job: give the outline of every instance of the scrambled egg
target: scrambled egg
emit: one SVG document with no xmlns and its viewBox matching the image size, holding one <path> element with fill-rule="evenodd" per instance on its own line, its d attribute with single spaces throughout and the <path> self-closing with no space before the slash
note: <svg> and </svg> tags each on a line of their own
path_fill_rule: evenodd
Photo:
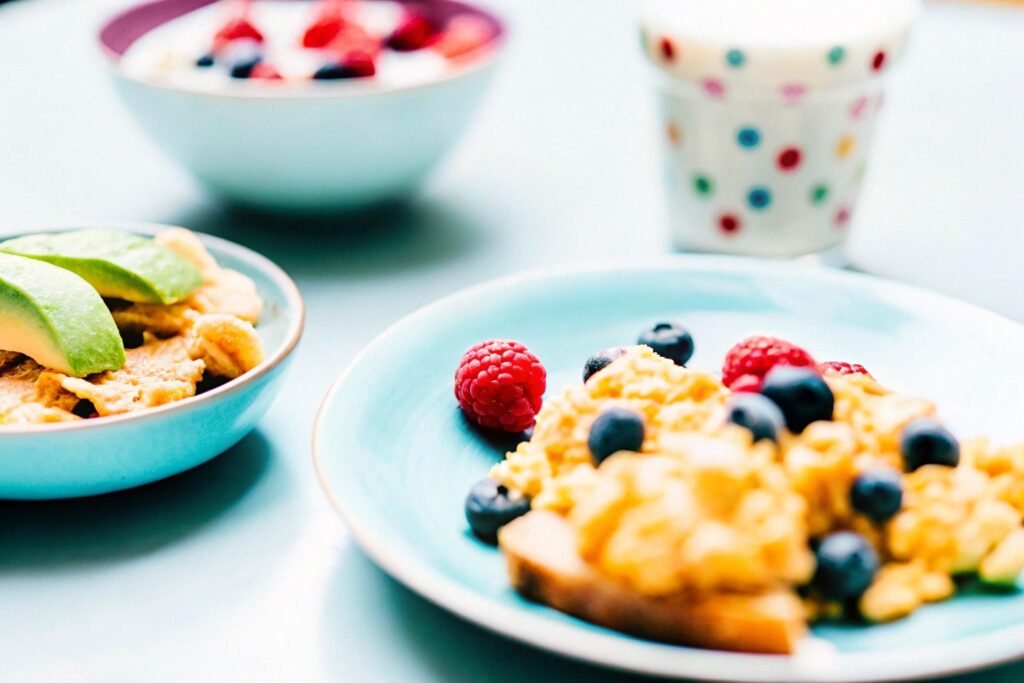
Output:
<svg viewBox="0 0 1024 683">
<path fill-rule="evenodd" d="M 204 284 L 184 301 L 173 305 L 111 303 L 112 315 L 123 336 L 141 339 L 139 346 L 126 349 L 127 361 L 120 369 L 77 379 L 42 367 L 23 355 L 0 351 L 0 425 L 46 423 L 118 414 L 159 406 L 196 395 L 198 384 L 206 378 L 233 379 L 256 367 L 263 359 L 263 348 L 253 325 L 259 321 L 263 305 L 252 280 L 238 272 L 220 267 L 194 234 L 177 227 L 158 234 L 154 241 L 188 258 L 203 274 Z M 90 415 L 80 408 L 85 405 Z"/>
<path fill-rule="evenodd" d="M 901 471 L 900 434 L 909 421 L 936 413 L 933 403 L 892 393 L 867 375 L 826 375 L 835 398 L 834 421 L 813 423 L 799 435 L 783 433 L 777 445 L 766 440 L 753 444 L 749 431 L 724 423 L 728 391 L 710 374 L 680 367 L 643 347 L 635 347 L 582 385 L 569 387 L 561 396 L 547 400 L 539 415 L 533 436 L 492 469 L 491 476 L 510 489 L 532 497 L 532 508 L 557 512 L 571 524 L 581 556 L 607 576 L 644 595 L 661 596 L 686 591 L 763 593 L 783 587 L 793 591 L 809 582 L 815 569 L 810 540 L 844 528 L 859 532 L 875 546 L 883 566 L 860 600 L 860 612 L 871 621 L 885 621 L 907 615 L 923 603 L 945 599 L 956 591 L 952 576 L 971 572 L 992 583 L 1013 583 L 1024 567 L 1024 447 L 995 448 L 982 440 L 963 444 L 960 464 L 956 468 L 927 465 L 903 476 L 903 509 L 882 526 L 851 509 L 850 485 L 862 470 L 884 465 Z M 619 452 L 596 466 L 586 444 L 590 425 L 602 411 L 618 404 L 641 413 L 647 427 L 640 453 Z M 834 615 L 840 607 L 807 600 L 811 617 Z"/>
</svg>

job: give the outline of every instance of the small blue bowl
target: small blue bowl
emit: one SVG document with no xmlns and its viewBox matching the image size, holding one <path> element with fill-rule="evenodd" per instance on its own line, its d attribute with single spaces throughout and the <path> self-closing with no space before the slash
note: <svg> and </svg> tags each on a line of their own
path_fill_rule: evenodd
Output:
<svg viewBox="0 0 1024 683">
<path fill-rule="evenodd" d="M 469 124 L 492 79 L 504 40 L 505 26 L 493 13 L 453 0 L 398 0 L 442 22 L 458 14 L 474 16 L 490 26 L 493 35 L 488 53 L 446 75 L 426 83 L 393 86 L 355 81 L 322 81 L 278 86 L 231 82 L 217 92 L 170 86 L 153 79 L 135 78 L 121 67 L 121 57 L 136 40 L 165 23 L 209 4 L 215 0 L 153 0 L 129 8 L 108 21 L 99 32 L 99 45 L 109 61 L 117 92 L 131 114 L 162 150 L 194 175 L 209 190 L 235 204 L 282 212 L 322 212 L 365 208 L 415 192 L 452 147 Z"/>
<path fill-rule="evenodd" d="M 76 422 L 0 428 L 0 498 L 34 500 L 80 497 L 111 492 L 150 483 L 198 466 L 230 448 L 254 428 L 272 403 L 304 328 L 304 306 L 298 289 L 288 275 L 269 260 L 248 249 L 217 237 L 198 235 L 221 265 L 239 271 L 253 279 L 264 304 L 264 314 L 257 328 L 267 354 L 261 365 L 235 379 L 200 395 L 145 411 Z M 152 234 L 164 226 L 118 226 L 135 232 Z"/>
</svg>

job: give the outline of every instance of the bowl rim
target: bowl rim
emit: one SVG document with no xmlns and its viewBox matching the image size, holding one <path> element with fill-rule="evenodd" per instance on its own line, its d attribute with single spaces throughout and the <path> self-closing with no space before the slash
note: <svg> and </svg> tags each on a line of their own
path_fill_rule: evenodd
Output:
<svg viewBox="0 0 1024 683">
<path fill-rule="evenodd" d="M 186 0 L 144 0 L 124 7 L 103 21 L 95 36 L 98 47 L 106 59 L 107 66 L 116 77 L 156 90 L 186 95 L 228 100 L 308 100 L 380 97 L 422 90 L 470 77 L 495 65 L 507 42 L 508 25 L 504 19 L 491 9 L 459 0 L 430 0 L 426 4 L 438 3 L 463 9 L 485 17 L 496 26 L 497 32 L 485 45 L 488 49 L 470 62 L 430 80 L 402 85 L 381 86 L 375 83 L 362 83 L 358 81 L 316 82 L 267 87 L 252 87 L 250 83 L 229 83 L 224 87 L 214 89 L 178 84 L 170 84 L 128 73 L 122 66 L 123 52 L 119 52 L 108 43 L 109 34 L 119 22 L 127 21 L 135 13 L 164 5 L 173 5 Z M 191 0 L 191 8 L 180 14 L 165 20 L 144 32 L 143 35 L 175 19 L 215 3 L 218 0 Z M 413 3 L 417 0 L 389 0 L 401 4 Z M 290 0 L 297 3 L 312 0 Z M 386 0 L 362 0 L 376 2 Z"/>
<path fill-rule="evenodd" d="M 880 683 L 961 674 L 1021 659 L 1023 649 L 1012 645 L 1024 635 L 1024 624 L 1009 625 L 999 631 L 1000 639 L 993 641 L 990 634 L 968 636 L 954 642 L 969 654 L 953 665 L 943 666 L 940 655 L 947 644 L 923 645 L 907 650 L 846 652 L 833 661 L 852 673 L 820 674 L 816 668 L 804 669 L 798 655 L 764 655 L 675 646 L 694 662 L 690 671 L 673 670 L 675 654 L 650 658 L 653 652 L 644 648 L 648 660 L 638 665 L 632 651 L 600 650 L 592 646 L 617 644 L 621 634 L 586 634 L 574 623 L 544 623 L 546 640 L 536 637 L 538 618 L 511 607 L 495 605 L 455 580 L 438 575 L 426 561 L 405 556 L 386 542 L 371 534 L 358 514 L 335 489 L 322 445 L 329 408 L 358 365 L 389 337 L 457 303 L 518 285 L 582 274 L 691 269 L 707 272 L 797 273 L 814 281 L 877 287 L 910 301 L 957 311 L 959 315 L 1002 329 L 1023 330 L 1024 325 L 991 310 L 917 285 L 857 271 L 839 270 L 808 263 L 720 254 L 673 254 L 620 260 L 600 259 L 568 265 L 535 267 L 479 283 L 451 292 L 405 315 L 381 331 L 350 360 L 324 395 L 314 420 L 311 454 L 319 485 L 363 552 L 386 574 L 426 600 L 479 627 L 532 648 L 611 670 L 675 680 L 784 682 L 831 683 Z M 581 633 L 591 650 L 586 653 L 578 644 Z M 914 670 L 914 662 L 930 658 L 930 663 Z M 641 641 L 641 645 L 658 645 L 657 641 Z"/>
<path fill-rule="evenodd" d="M 0 438 L 36 435 L 118 426 L 127 422 L 137 422 L 182 411 L 239 391 L 272 371 L 291 355 L 302 337 L 305 321 L 305 307 L 299 288 L 288 274 L 268 258 L 244 246 L 210 234 L 192 231 L 206 246 L 217 252 L 224 253 L 268 277 L 283 294 L 286 309 L 293 314 L 284 338 L 277 348 L 254 368 L 231 380 L 206 392 L 166 404 L 138 411 L 84 420 L 41 424 L 0 426 Z M 148 236 L 178 226 L 156 223 L 114 221 L 110 222 L 92 221 L 59 226 L 38 228 L 27 232 L 1 236 L 5 240 L 21 235 L 60 232 L 99 227 L 119 229 Z"/>
</svg>

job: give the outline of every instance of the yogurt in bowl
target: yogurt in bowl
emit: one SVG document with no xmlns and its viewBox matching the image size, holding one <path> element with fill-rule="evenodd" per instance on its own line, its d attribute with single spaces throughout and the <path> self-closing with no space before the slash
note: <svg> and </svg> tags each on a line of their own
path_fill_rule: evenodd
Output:
<svg viewBox="0 0 1024 683">
<path fill-rule="evenodd" d="M 320 2 L 313 0 L 260 0 L 235 4 L 201 0 L 156 0 L 133 7 L 111 19 L 100 31 L 99 42 L 111 66 L 117 92 L 140 125 L 165 152 L 193 174 L 211 192 L 234 204 L 285 212 L 325 212 L 359 209 L 409 195 L 420 186 L 468 126 L 493 76 L 504 39 L 504 25 L 495 15 L 455 0 L 361 0 Z"/>
<path fill-rule="evenodd" d="M 443 77 L 486 57 L 494 47 L 495 27 L 473 14 L 457 14 L 444 23 L 392 0 L 258 0 L 254 2 L 213 3 L 161 25 L 132 44 L 122 58 L 122 69 L 132 77 L 153 80 L 169 86 L 214 91 L 237 84 L 316 86 L 325 81 L 353 81 L 382 88 L 424 84 Z"/>
</svg>

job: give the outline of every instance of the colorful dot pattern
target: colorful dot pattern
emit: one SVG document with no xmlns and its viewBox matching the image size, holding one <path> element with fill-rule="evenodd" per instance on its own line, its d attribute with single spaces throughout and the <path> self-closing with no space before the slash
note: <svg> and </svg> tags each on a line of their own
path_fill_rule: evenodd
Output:
<svg viewBox="0 0 1024 683">
<path fill-rule="evenodd" d="M 709 207 L 711 227 L 722 237 L 732 239 L 746 231 L 753 235 L 762 227 L 769 229 L 776 219 L 767 217 L 788 214 L 791 210 L 790 198 L 794 192 L 816 219 L 824 220 L 837 230 L 844 230 L 851 221 L 850 183 L 860 183 L 864 162 L 855 133 L 861 120 L 873 115 L 877 109 L 877 99 L 859 96 L 842 104 L 839 111 L 848 118 L 838 119 L 854 129 L 849 132 L 838 130 L 831 150 L 814 145 L 806 150 L 812 157 L 807 158 L 799 137 L 784 139 L 773 138 L 773 121 L 745 123 L 732 130 L 734 150 L 752 160 L 764 158 L 761 149 L 768 144 L 767 159 L 774 162 L 775 174 L 789 179 L 715 177 L 717 163 L 713 161 L 711 171 L 702 169 L 689 176 L 691 191 Z M 722 62 L 697 81 L 705 99 L 727 100 L 730 87 L 728 73 L 757 66 L 756 60 L 739 48 L 730 48 L 722 53 Z M 644 36 L 646 49 L 668 63 L 688 64 L 681 57 L 680 45 L 669 38 Z M 846 46 L 834 45 L 825 52 L 823 68 L 843 68 L 844 73 L 855 67 Z M 778 85 L 777 96 L 780 102 L 791 105 L 801 104 L 808 91 L 806 83 L 794 81 Z M 867 54 L 863 68 L 867 72 L 879 72 L 887 66 L 888 56 L 883 48 Z M 665 139 L 674 150 L 683 146 L 683 133 L 677 119 L 665 122 Z M 746 180 L 765 181 L 736 188 L 735 184 Z M 821 179 L 805 178 L 805 173 L 826 173 Z M 848 169 L 835 177 L 829 165 Z M 841 164 L 850 159 L 854 164 Z M 696 133 L 702 134 L 703 124 Z"/>
<path fill-rule="evenodd" d="M 693 186 L 695 191 L 699 196 L 706 197 L 711 196 L 714 191 L 714 183 L 707 175 L 699 174 L 693 178 Z"/>
<path fill-rule="evenodd" d="M 749 150 L 755 148 L 760 144 L 761 136 L 759 130 L 755 127 L 751 126 L 747 126 L 740 129 L 737 133 L 737 142 L 739 146 Z"/>
<path fill-rule="evenodd" d="M 751 189 L 747 196 L 748 203 L 753 210 L 762 210 L 767 208 L 771 203 L 772 198 L 771 193 L 766 187 L 759 186 Z"/>
</svg>

